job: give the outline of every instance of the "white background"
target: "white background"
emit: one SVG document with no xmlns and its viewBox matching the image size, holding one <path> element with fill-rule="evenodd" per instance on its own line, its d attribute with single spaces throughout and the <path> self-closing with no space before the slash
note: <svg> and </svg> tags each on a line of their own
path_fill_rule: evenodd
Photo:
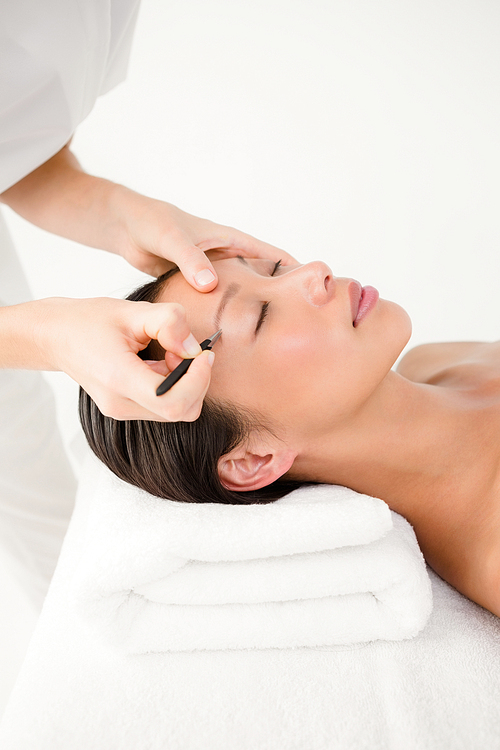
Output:
<svg viewBox="0 0 500 750">
<path fill-rule="evenodd" d="M 410 314 L 415 328 L 410 346 L 427 341 L 500 339 L 500 188 L 500 5 L 494 0 L 228 0 L 143 0 L 127 82 L 102 98 L 74 136 L 73 149 L 87 170 L 152 196 L 175 203 L 188 212 L 234 226 L 283 248 L 303 261 L 325 259 L 336 275 L 351 276 L 378 288 L 382 296 L 400 303 Z M 145 278 L 119 258 L 47 234 L 5 211 L 35 296 L 123 296 Z M 59 403 L 61 427 L 68 442 L 76 432 L 76 386 L 63 374 L 50 374 Z M 19 654 L 26 637 L 20 629 Z"/>
</svg>

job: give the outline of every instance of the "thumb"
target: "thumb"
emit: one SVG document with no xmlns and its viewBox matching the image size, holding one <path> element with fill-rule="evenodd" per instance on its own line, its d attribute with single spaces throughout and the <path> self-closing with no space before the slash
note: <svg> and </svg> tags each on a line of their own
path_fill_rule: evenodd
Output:
<svg viewBox="0 0 500 750">
<path fill-rule="evenodd" d="M 205 292 L 211 291 L 217 286 L 218 280 L 217 275 L 210 261 L 203 251 L 194 245 L 189 245 L 180 250 L 175 260 L 186 281 L 198 291 Z"/>
</svg>

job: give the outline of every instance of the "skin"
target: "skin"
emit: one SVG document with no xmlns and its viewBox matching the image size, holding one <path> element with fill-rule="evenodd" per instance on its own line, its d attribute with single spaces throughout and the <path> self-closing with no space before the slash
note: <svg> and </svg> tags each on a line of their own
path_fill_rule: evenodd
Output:
<svg viewBox="0 0 500 750">
<path fill-rule="evenodd" d="M 199 356 L 176 391 L 160 401 L 154 394 L 162 378 L 151 370 L 135 355 L 151 337 L 163 340 L 163 345 L 182 357 L 199 355 L 201 350 L 189 330 L 183 311 L 174 305 L 164 305 L 161 313 L 157 306 L 140 305 L 110 298 L 79 300 L 49 298 L 9 307 L 0 307 L 0 368 L 62 370 L 85 388 L 105 415 L 122 420 L 191 421 L 198 418 L 211 376 L 210 356 Z M 238 230 L 191 215 L 168 203 L 139 194 L 123 186 L 86 173 L 68 145 L 0 195 L 0 201 L 27 220 L 45 230 L 80 243 L 121 255 L 135 268 L 156 276 L 177 265 L 191 287 L 198 292 L 210 292 L 218 285 L 217 274 L 210 260 L 236 255 L 292 260 L 287 254 Z"/>
<path fill-rule="evenodd" d="M 219 277 L 219 289 L 204 297 L 194 295 L 179 275 L 173 277 L 160 301 L 176 299 L 186 309 L 188 321 L 195 336 L 201 340 L 214 333 L 214 315 L 226 289 L 236 283 L 242 287 L 227 303 L 220 321 L 223 334 L 215 346 L 216 361 L 208 394 L 263 414 L 280 433 L 290 438 L 299 420 L 304 434 L 309 440 L 321 437 L 334 421 L 338 423 L 350 417 L 370 395 L 390 369 L 409 338 L 411 328 L 407 314 L 395 303 L 380 300 L 370 322 L 354 329 L 348 288 L 353 280 L 335 278 L 327 265 L 321 262 L 283 266 L 271 277 L 275 263 L 270 261 L 232 259 L 216 263 Z M 257 335 L 255 330 L 264 301 L 270 301 L 268 314 Z M 333 390 L 336 398 L 329 397 Z"/>
<path fill-rule="evenodd" d="M 214 348 L 215 358 L 208 394 L 214 398 L 234 403 L 263 416 L 269 429 L 258 431 L 219 462 L 219 474 L 226 487 L 242 491 L 267 485 L 283 474 L 296 479 L 345 485 L 357 491 L 382 498 L 413 525 L 424 556 L 437 573 L 471 599 L 500 616 L 500 486 L 498 436 L 500 432 L 500 343 L 429 344 L 410 351 L 401 361 L 397 371 L 391 369 L 410 338 L 411 326 L 407 313 L 397 304 L 381 299 L 355 327 L 350 300 L 351 279 L 335 278 L 325 263 L 291 264 L 272 274 L 274 262 L 252 259 L 245 263 L 236 258 L 216 262 L 219 286 L 207 295 L 198 295 L 178 273 L 166 286 L 160 301 L 176 301 L 186 309 L 189 326 L 199 341 L 215 333 L 213 316 L 229 285 L 239 284 L 238 292 L 227 302 L 220 323 L 223 333 Z M 257 336 L 254 331 L 264 302 L 270 302 L 268 314 Z M 169 368 L 179 359 L 166 357 Z"/>
</svg>

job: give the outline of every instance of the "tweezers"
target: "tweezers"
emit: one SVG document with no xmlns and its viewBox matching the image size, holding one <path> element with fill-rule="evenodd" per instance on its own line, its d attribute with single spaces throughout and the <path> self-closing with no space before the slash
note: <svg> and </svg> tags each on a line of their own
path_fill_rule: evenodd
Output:
<svg viewBox="0 0 500 750">
<path fill-rule="evenodd" d="M 156 390 L 156 395 L 160 396 L 167 392 L 187 371 L 194 360 L 194 358 L 189 358 L 183 360 L 167 377 Z M 216 341 L 222 333 L 222 329 L 219 329 L 215 334 L 201 342 L 200 346 L 202 350 L 210 350 Z"/>
</svg>

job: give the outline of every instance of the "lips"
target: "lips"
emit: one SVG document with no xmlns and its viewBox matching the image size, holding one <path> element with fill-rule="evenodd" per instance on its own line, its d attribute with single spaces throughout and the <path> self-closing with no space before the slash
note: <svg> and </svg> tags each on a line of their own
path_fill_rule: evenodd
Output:
<svg viewBox="0 0 500 750">
<path fill-rule="evenodd" d="M 353 325 L 357 316 L 362 296 L 363 289 L 361 285 L 358 281 L 352 280 L 348 286 L 348 290 L 350 298 L 352 319 Z"/>
<path fill-rule="evenodd" d="M 357 282 L 354 283 L 360 287 L 360 293 L 358 299 L 358 304 L 356 313 L 353 319 L 353 326 L 357 327 L 360 323 L 375 306 L 379 298 L 379 293 L 374 287 L 370 286 L 361 287 Z M 353 299 L 351 295 L 351 306 Z"/>
</svg>

